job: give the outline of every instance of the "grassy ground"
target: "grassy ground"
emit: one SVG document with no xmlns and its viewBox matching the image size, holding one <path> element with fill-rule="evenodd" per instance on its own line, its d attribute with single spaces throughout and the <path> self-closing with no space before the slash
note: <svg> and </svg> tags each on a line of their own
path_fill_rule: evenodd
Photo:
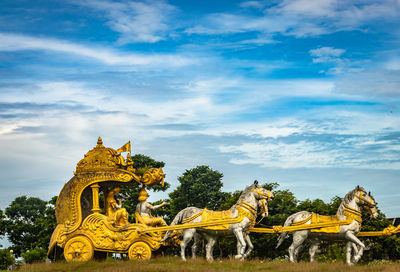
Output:
<svg viewBox="0 0 400 272">
<path fill-rule="evenodd" d="M 183 262 L 178 258 L 164 258 L 160 257 L 147 261 L 142 262 L 136 261 L 111 261 L 97 262 L 93 261 L 85 263 L 68 263 L 62 262 L 50 264 L 41 264 L 25 265 L 18 271 L 29 272 L 54 272 L 58 271 L 67 272 L 71 271 L 78 272 L 96 271 L 109 272 L 149 272 L 178 271 L 182 272 L 186 271 L 190 272 L 205 271 L 219 271 L 217 272 L 232 271 L 244 272 L 251 271 L 261 271 L 266 272 L 271 271 L 284 272 L 291 271 L 296 272 L 323 271 L 330 272 L 369 271 L 396 272 L 400 271 L 400 263 L 380 263 L 365 265 L 357 265 L 350 267 L 342 263 L 300 263 L 294 264 L 283 261 L 268 261 L 258 260 L 246 261 L 226 260 L 209 263 L 202 259 L 194 260 L 190 260 Z"/>
</svg>

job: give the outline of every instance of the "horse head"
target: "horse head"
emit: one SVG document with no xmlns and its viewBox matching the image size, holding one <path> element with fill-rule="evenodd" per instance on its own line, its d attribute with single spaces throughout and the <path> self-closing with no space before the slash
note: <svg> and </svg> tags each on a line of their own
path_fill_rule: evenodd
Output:
<svg viewBox="0 0 400 272">
<path fill-rule="evenodd" d="M 369 191 L 368 194 L 362 187 L 358 186 L 357 186 L 355 190 L 354 195 L 356 197 L 358 205 L 366 209 L 371 214 L 371 218 L 375 218 L 378 216 L 377 205 L 377 204 L 374 198 Z"/>
<path fill-rule="evenodd" d="M 274 197 L 273 193 L 269 190 L 266 189 L 259 185 L 257 180 L 255 180 L 254 184 L 250 187 L 252 187 L 252 192 L 254 196 L 257 200 L 265 199 L 268 201 L 273 199 Z"/>
<path fill-rule="evenodd" d="M 252 186 L 255 187 L 252 189 L 252 193 L 253 193 L 255 198 L 258 200 L 260 208 L 261 208 L 261 213 L 262 217 L 264 217 L 268 216 L 268 210 L 267 201 L 269 201 L 273 199 L 274 197 L 273 193 L 269 190 L 266 189 L 259 185 L 257 179 Z"/>
</svg>

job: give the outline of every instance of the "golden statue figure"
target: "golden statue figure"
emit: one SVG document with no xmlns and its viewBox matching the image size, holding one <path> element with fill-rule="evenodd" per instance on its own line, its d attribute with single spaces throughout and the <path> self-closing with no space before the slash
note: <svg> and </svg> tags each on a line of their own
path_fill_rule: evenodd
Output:
<svg viewBox="0 0 400 272">
<path fill-rule="evenodd" d="M 122 204 L 120 199 L 117 204 L 116 196 L 120 193 L 120 188 L 116 187 L 107 193 L 105 200 L 105 212 L 111 221 L 113 225 L 118 226 L 116 227 L 123 226 L 129 224 L 128 219 L 129 214 L 128 213 L 125 208 L 122 208 Z"/>
<path fill-rule="evenodd" d="M 147 197 L 148 199 L 149 195 L 145 189 L 144 186 L 140 191 L 138 201 L 139 199 L 139 202 L 136 207 L 136 214 L 135 212 L 137 222 L 153 227 L 163 226 L 167 226 L 167 225 L 163 218 L 159 217 L 153 217 L 151 214 L 151 210 L 153 210 L 169 204 L 168 202 L 164 202 L 161 204 L 153 206 L 147 202 Z"/>
</svg>

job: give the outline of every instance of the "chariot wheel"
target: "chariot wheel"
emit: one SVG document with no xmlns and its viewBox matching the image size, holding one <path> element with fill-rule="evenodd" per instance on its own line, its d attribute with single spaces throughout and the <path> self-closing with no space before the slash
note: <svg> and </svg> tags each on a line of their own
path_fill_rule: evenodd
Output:
<svg viewBox="0 0 400 272">
<path fill-rule="evenodd" d="M 92 259 L 94 255 L 94 251 L 93 246 L 90 240 L 87 238 L 83 236 L 79 236 L 69 239 L 64 248 L 64 256 L 67 262 L 83 262 L 88 261 Z"/>
<path fill-rule="evenodd" d="M 132 244 L 129 249 L 128 254 L 130 260 L 148 260 L 151 258 L 152 252 L 150 247 L 147 243 L 143 242 L 136 242 Z"/>
</svg>

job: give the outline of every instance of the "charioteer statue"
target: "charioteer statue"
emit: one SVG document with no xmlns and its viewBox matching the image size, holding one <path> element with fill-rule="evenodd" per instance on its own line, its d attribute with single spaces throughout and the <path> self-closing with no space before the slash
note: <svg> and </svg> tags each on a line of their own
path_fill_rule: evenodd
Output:
<svg viewBox="0 0 400 272">
<path fill-rule="evenodd" d="M 139 202 L 136 207 L 136 213 L 135 211 L 136 221 L 139 223 L 145 224 L 145 225 L 153 227 L 167 226 L 167 225 L 163 218 L 159 217 L 153 217 L 151 214 L 151 210 L 154 210 L 169 204 L 168 202 L 164 202 L 158 205 L 154 205 L 154 206 L 147 202 L 149 195 L 146 190 L 144 186 L 140 191 L 139 196 L 138 198 Z"/>
</svg>

